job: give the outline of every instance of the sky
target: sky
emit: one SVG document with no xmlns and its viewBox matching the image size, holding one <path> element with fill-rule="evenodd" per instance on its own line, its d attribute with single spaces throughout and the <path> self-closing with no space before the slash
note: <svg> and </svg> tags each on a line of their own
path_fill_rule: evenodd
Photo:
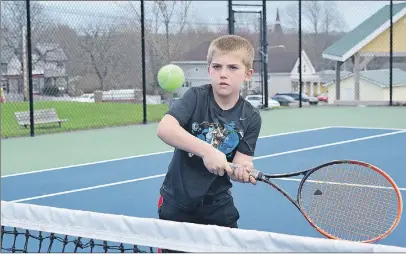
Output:
<svg viewBox="0 0 406 254">
<path fill-rule="evenodd" d="M 134 13 L 135 9 L 139 10 L 139 2 L 133 1 L 134 8 L 130 8 L 129 1 L 39 1 L 46 7 L 47 13 L 51 19 L 67 23 L 73 26 L 78 25 L 80 26 L 87 22 L 101 19 L 110 20 L 122 21 L 129 17 L 135 18 Z M 348 31 L 354 28 L 381 8 L 390 2 L 388 1 L 335 1 L 338 9 L 342 14 L 346 23 Z M 227 8 L 227 1 L 193 1 L 190 14 L 196 15 L 195 18 L 189 18 L 190 22 L 198 24 L 202 23 L 215 24 L 227 24 L 226 19 L 228 15 Z M 274 22 L 276 15 L 276 9 L 279 8 L 282 24 L 286 23 L 287 18 L 285 14 L 285 8 L 290 4 L 298 2 L 296 1 L 267 1 L 267 17 L 268 23 Z M 150 11 L 151 2 L 146 1 L 146 18 L 151 20 Z M 244 4 L 261 4 L 261 1 L 233 1 L 233 3 Z M 251 11 L 262 7 L 249 7 Z M 394 1 L 394 3 L 406 2 L 406 1 Z"/>
</svg>

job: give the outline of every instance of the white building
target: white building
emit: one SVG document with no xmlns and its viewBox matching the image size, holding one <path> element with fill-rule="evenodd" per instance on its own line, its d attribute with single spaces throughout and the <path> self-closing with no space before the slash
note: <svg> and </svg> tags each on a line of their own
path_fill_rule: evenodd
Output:
<svg viewBox="0 0 406 254">
<path fill-rule="evenodd" d="M 380 70 L 369 70 L 360 72 L 360 101 L 367 102 L 377 102 L 375 103 L 383 102 L 388 103 L 390 91 L 389 90 L 390 81 L 389 74 L 389 69 L 382 69 Z M 406 102 L 406 71 L 399 69 L 393 69 L 393 101 Z M 351 73 L 341 78 L 340 87 L 340 101 L 354 101 L 355 97 L 354 85 L 355 83 L 355 73 Z M 324 84 L 328 89 L 328 103 L 334 103 L 336 96 L 336 85 L 335 81 Z"/>
</svg>

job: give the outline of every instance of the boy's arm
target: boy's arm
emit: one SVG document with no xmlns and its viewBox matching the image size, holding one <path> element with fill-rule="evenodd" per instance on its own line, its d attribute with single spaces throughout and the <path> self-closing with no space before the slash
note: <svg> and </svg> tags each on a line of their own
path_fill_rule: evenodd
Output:
<svg viewBox="0 0 406 254">
<path fill-rule="evenodd" d="M 157 130 L 157 136 L 167 144 L 178 149 L 189 152 L 202 158 L 205 166 L 211 172 L 215 174 L 224 175 L 224 172 L 231 173 L 232 171 L 228 163 L 225 155 L 206 142 L 195 137 L 183 128 L 187 124 L 195 109 L 197 101 L 197 95 L 194 89 L 190 88 L 184 95 L 184 96 L 176 101 L 166 115 L 162 119 L 159 124 Z"/>
<path fill-rule="evenodd" d="M 235 175 L 230 177 L 234 180 L 244 182 L 250 182 L 254 184 L 256 183 L 255 179 L 249 177 L 249 173 L 253 168 L 253 159 L 255 151 L 256 145 L 259 135 L 262 123 L 261 117 L 259 113 L 254 113 L 246 132 L 237 149 L 237 151 L 233 159 L 233 163 L 240 165 L 244 167 L 244 169 L 238 170 Z"/>
<path fill-rule="evenodd" d="M 184 151 L 189 152 L 200 157 L 202 157 L 210 152 L 213 147 L 209 144 L 195 137 L 188 132 L 183 128 L 175 117 L 167 113 L 162 119 L 158 125 L 157 134 L 159 138 L 167 144 L 171 146 Z"/>
</svg>

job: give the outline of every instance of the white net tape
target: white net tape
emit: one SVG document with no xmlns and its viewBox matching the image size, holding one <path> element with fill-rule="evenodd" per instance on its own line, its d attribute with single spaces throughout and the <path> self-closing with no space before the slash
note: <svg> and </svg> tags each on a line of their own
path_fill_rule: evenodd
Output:
<svg viewBox="0 0 406 254">
<path fill-rule="evenodd" d="M 213 226 L 166 221 L 150 218 L 141 218 L 76 210 L 65 209 L 27 204 L 1 201 L 1 226 L 14 227 L 31 230 L 56 233 L 65 235 L 145 246 L 189 252 L 311 252 L 406 252 L 406 248 L 373 244 L 368 244 L 288 235 L 250 230 L 235 229 Z"/>
</svg>

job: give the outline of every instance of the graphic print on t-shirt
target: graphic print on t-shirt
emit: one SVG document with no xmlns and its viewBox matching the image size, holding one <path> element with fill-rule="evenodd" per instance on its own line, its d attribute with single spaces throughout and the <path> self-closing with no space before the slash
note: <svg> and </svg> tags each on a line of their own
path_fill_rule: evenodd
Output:
<svg viewBox="0 0 406 254">
<path fill-rule="evenodd" d="M 232 152 L 238 145 L 240 140 L 243 136 L 243 131 L 236 128 L 234 120 L 230 124 L 214 123 L 210 123 L 205 121 L 200 124 L 196 122 L 192 124 L 192 134 L 198 138 L 210 144 L 228 156 L 231 156 Z M 190 154 L 188 155 L 191 157 L 194 155 Z"/>
</svg>

